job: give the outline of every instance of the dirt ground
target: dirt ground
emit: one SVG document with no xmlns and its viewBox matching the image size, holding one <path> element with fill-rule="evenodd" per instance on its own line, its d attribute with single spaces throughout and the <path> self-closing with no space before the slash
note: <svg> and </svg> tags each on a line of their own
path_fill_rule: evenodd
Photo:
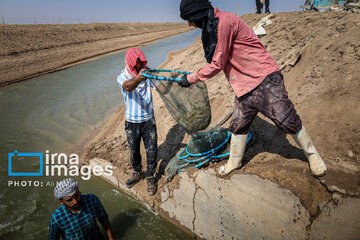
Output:
<svg viewBox="0 0 360 240">
<path fill-rule="evenodd" d="M 36 76 L 63 69 L 111 53 L 123 50 L 130 47 L 145 45 L 164 38 L 191 30 L 185 23 L 146 23 L 110 24 L 94 23 L 88 24 L 26 25 L 0 25 L 0 87 L 13 83 L 26 80 Z"/>
<path fill-rule="evenodd" d="M 316 178 L 312 176 L 305 156 L 290 136 L 283 133 L 268 119 L 259 114 L 251 126 L 255 136 L 247 150 L 244 158 L 246 165 L 233 173 L 254 174 L 274 182 L 291 191 L 298 197 L 314 218 L 319 214 L 318 204 L 332 199 L 332 192 L 344 196 L 360 197 L 360 71 L 359 65 L 360 61 L 360 14 L 346 13 L 290 12 L 273 14 L 273 24 L 265 27 L 268 34 L 260 39 L 283 69 L 286 87 L 295 107 L 319 152 L 327 164 L 328 172 L 324 177 Z M 92 136 L 84 147 L 82 156 L 87 160 L 96 157 L 108 160 L 121 169 L 122 174 L 130 176 L 132 172 L 129 160 L 129 152 L 124 127 L 124 109 L 120 107 Z M 172 118 L 158 94 L 154 92 L 155 116 L 158 128 L 159 159 L 159 168 L 160 174 L 168 161 L 186 145 L 190 138 Z M 223 73 L 219 74 L 206 82 L 212 109 L 212 120 L 209 127 L 213 126 L 233 109 L 234 95 Z M 195 71 L 206 64 L 200 39 L 197 39 L 190 47 L 168 55 L 167 61 L 158 68 L 176 69 Z M 264 15 L 249 14 L 241 17 L 251 26 L 255 25 Z M 219 163 L 212 163 L 208 167 L 217 168 L 226 161 Z M 170 184 L 176 187 L 179 177 L 179 173 Z M 159 193 L 165 181 L 163 177 L 159 181 Z M 146 166 L 145 154 L 143 150 L 143 166 Z M 228 128 L 230 119 L 223 126 Z"/>
</svg>

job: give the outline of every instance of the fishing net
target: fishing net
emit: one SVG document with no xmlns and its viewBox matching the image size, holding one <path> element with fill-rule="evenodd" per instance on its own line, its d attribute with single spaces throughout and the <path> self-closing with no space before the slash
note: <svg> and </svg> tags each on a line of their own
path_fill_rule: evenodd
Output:
<svg viewBox="0 0 360 240">
<path fill-rule="evenodd" d="M 230 138 L 231 134 L 225 129 L 221 128 L 215 128 L 204 132 L 200 132 L 192 134 L 192 137 L 188 144 L 180 153 L 170 160 L 165 170 L 165 176 L 167 180 L 171 180 L 177 173 L 181 172 L 190 167 L 200 167 L 205 166 L 210 160 L 216 161 L 228 156 L 229 150 L 229 146 Z"/>
<path fill-rule="evenodd" d="M 206 128 L 210 124 L 211 118 L 211 111 L 207 88 L 204 82 L 200 82 L 193 84 L 188 88 L 181 88 L 176 82 L 181 80 L 182 76 L 190 73 L 177 70 L 157 69 L 148 69 L 143 74 L 144 76 L 149 78 L 154 84 L 162 99 L 162 100 L 172 116 L 180 126 L 184 128 L 186 132 L 191 133 L 197 132 Z M 155 81 L 160 80 L 162 81 Z"/>
<path fill-rule="evenodd" d="M 191 135 L 192 137 L 187 146 L 177 155 L 170 160 L 165 170 L 165 177 L 169 182 L 176 174 L 181 172 L 190 167 L 195 167 L 199 168 L 205 166 L 210 162 L 216 162 L 220 161 L 229 156 L 230 144 L 231 133 L 227 130 L 223 128 L 217 127 L 219 128 L 213 128 L 208 131 L 198 132 Z M 249 132 L 247 143 L 249 143 L 253 135 Z"/>
<path fill-rule="evenodd" d="M 176 82 L 181 80 L 183 75 L 190 73 L 177 70 L 155 69 L 149 69 L 143 72 L 144 77 L 150 78 L 156 87 L 165 105 L 178 124 L 184 128 L 187 132 L 191 134 L 191 139 L 186 147 L 176 156 L 170 160 L 165 169 L 165 178 L 169 181 L 178 173 L 190 167 L 201 167 L 205 166 L 211 161 L 219 161 L 229 156 L 229 150 L 231 134 L 228 130 L 219 127 L 211 129 L 207 131 L 201 131 L 209 126 L 211 118 L 211 110 L 206 86 L 204 82 L 199 82 L 190 86 L 189 88 L 181 88 Z M 251 138 L 251 134 L 249 133 L 248 143 Z"/>
</svg>

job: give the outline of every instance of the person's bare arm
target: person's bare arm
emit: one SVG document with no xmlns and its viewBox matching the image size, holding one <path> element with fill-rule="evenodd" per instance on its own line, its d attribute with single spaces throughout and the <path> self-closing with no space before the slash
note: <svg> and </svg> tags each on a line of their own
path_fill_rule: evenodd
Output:
<svg viewBox="0 0 360 240">
<path fill-rule="evenodd" d="M 156 90 L 159 92 L 163 94 L 166 94 L 170 89 L 173 83 L 172 81 L 169 81 L 165 83 L 160 83 L 157 85 L 156 86 Z"/>
<path fill-rule="evenodd" d="M 122 85 L 122 88 L 127 91 L 133 91 L 142 81 L 146 80 L 146 77 L 143 76 L 142 73 L 144 70 L 145 69 L 142 69 L 137 76 L 130 80 L 125 81 Z"/>
<path fill-rule="evenodd" d="M 112 232 L 111 225 L 108 219 L 107 222 L 106 220 L 103 224 L 102 222 L 102 225 L 109 239 L 110 240 L 115 240 L 115 239 Z"/>
</svg>

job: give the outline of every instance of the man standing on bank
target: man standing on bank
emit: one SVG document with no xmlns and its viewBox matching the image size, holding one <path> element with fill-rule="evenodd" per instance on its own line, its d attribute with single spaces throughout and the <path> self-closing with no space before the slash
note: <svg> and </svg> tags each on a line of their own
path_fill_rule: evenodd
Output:
<svg viewBox="0 0 360 240">
<path fill-rule="evenodd" d="M 296 142 L 303 150 L 308 159 L 313 176 L 323 176 L 326 172 L 326 165 L 317 151 L 294 108 L 293 104 L 288 97 L 281 72 L 278 65 L 252 30 L 242 19 L 232 13 L 215 10 L 208 0 L 182 0 L 180 6 L 181 18 L 188 21 L 190 26 L 202 28 L 202 41 L 206 59 L 209 64 L 195 72 L 184 76 L 178 84 L 183 87 L 188 87 L 198 81 L 205 81 L 211 78 L 223 70 L 230 85 L 236 94 L 233 115 L 229 128 L 232 133 L 230 147 L 230 156 L 227 164 L 218 169 L 219 174 L 224 176 L 242 166 L 242 160 L 245 150 L 248 133 L 251 124 L 258 112 L 271 119 L 277 127 L 287 134 L 291 134 Z"/>
<path fill-rule="evenodd" d="M 103 206 L 98 198 L 92 194 L 88 194 L 82 195 L 78 188 L 78 182 L 72 178 L 68 178 L 58 183 L 54 190 L 54 197 L 59 200 L 61 206 L 54 211 L 50 220 L 49 231 L 49 240 L 56 240 L 60 239 L 60 235 L 64 239 L 91 240 L 100 240 L 104 239 L 101 235 L 99 228 L 97 224 L 97 219 L 101 223 L 109 239 L 114 240 L 108 216 Z"/>
<path fill-rule="evenodd" d="M 149 195 L 154 195 L 157 190 L 157 184 L 154 176 L 157 164 L 157 136 L 156 125 L 154 117 L 153 100 L 151 89 L 154 86 L 151 81 L 143 76 L 142 73 L 147 67 L 147 59 L 141 50 L 137 48 L 131 48 L 126 51 L 125 58 L 126 67 L 118 77 L 117 81 L 122 91 L 124 97 L 125 111 L 125 129 L 130 149 L 130 158 L 134 172 L 132 177 L 126 181 L 126 186 L 130 188 L 146 176 L 148 186 L 147 190 Z M 141 137 L 143 140 L 147 157 L 147 169 L 145 175 L 142 171 L 140 148 Z"/>
<path fill-rule="evenodd" d="M 264 1 L 265 3 L 265 13 L 270 13 L 269 7 L 270 1 L 271 0 L 256 0 L 256 4 L 257 12 L 255 13 L 260 14 L 261 14 L 263 9 Z"/>
</svg>

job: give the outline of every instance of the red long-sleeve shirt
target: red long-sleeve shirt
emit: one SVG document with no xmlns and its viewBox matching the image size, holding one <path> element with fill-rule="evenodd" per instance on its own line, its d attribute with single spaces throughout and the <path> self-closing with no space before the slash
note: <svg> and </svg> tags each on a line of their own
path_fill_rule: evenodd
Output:
<svg viewBox="0 0 360 240">
<path fill-rule="evenodd" d="M 205 81 L 211 78 L 223 70 L 227 78 L 237 97 L 239 97 L 249 92 L 259 85 L 264 79 L 268 75 L 273 72 L 280 70 L 278 65 L 253 31 L 241 18 L 232 13 L 220 11 L 216 7 L 214 16 L 219 18 L 218 30 L 217 34 L 218 40 L 216 48 L 211 63 L 200 69 L 196 72 L 188 75 L 188 81 L 193 84 L 198 81 Z"/>
</svg>

